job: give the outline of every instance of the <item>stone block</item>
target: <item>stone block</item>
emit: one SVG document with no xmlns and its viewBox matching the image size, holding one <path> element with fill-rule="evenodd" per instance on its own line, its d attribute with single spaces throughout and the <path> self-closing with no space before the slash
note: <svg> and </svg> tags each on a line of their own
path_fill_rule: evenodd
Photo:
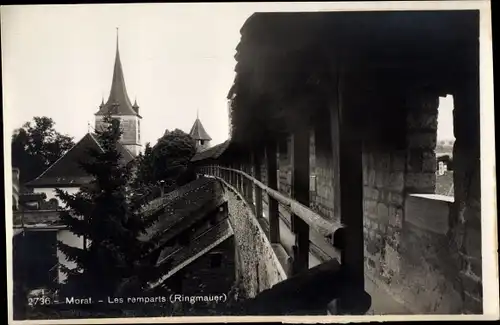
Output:
<svg viewBox="0 0 500 325">
<path fill-rule="evenodd" d="M 379 171 L 377 171 L 376 174 L 375 187 L 379 188 L 383 188 L 384 186 L 384 180 L 385 182 L 384 176 L 385 176 L 383 172 Z"/>
<path fill-rule="evenodd" d="M 389 185 L 388 187 L 390 190 L 399 192 L 403 191 L 405 183 L 404 177 L 404 173 L 402 172 L 394 172 L 396 173 L 391 173 L 389 176 Z"/>
<path fill-rule="evenodd" d="M 371 187 L 365 185 L 363 188 L 363 193 L 364 197 L 369 198 L 371 198 L 370 191 L 371 191 Z"/>
<path fill-rule="evenodd" d="M 435 173 L 437 169 L 436 160 L 428 160 L 424 159 L 422 165 L 422 171 L 424 172 L 431 173 Z"/>
<path fill-rule="evenodd" d="M 383 171 L 386 172 L 390 170 L 390 155 L 386 153 L 382 153 L 378 155 L 377 160 L 377 170 Z"/>
<path fill-rule="evenodd" d="M 427 172 L 435 172 L 436 170 L 436 155 L 434 151 L 432 150 L 425 150 L 421 152 L 422 160 L 422 171 Z"/>
<path fill-rule="evenodd" d="M 367 206 L 368 212 L 370 214 L 376 214 L 377 212 L 377 202 L 372 200 L 367 200 L 365 201 Z"/>
<path fill-rule="evenodd" d="M 404 198 L 402 194 L 394 192 L 389 192 L 388 195 L 388 202 L 396 206 L 402 206 L 404 201 Z"/>
<path fill-rule="evenodd" d="M 408 151 L 406 165 L 408 171 L 411 172 L 420 172 L 422 171 L 423 163 L 422 150 L 420 149 L 410 149 Z"/>
<path fill-rule="evenodd" d="M 366 249 L 369 253 L 373 255 L 378 254 L 381 250 L 381 244 L 379 240 L 375 239 L 376 240 L 367 240 L 366 245 Z"/>
<path fill-rule="evenodd" d="M 405 187 L 414 192 L 422 192 L 426 193 L 429 192 L 433 192 L 432 188 L 435 188 L 436 178 L 435 173 L 407 173 L 405 179 Z"/>
<path fill-rule="evenodd" d="M 402 209 L 391 205 L 390 207 L 389 205 L 389 224 L 392 226 L 397 228 L 401 228 L 402 226 L 403 215 L 403 211 Z"/>
<path fill-rule="evenodd" d="M 387 219 L 389 214 L 388 208 L 386 204 L 381 202 L 377 204 L 377 214 L 378 218 L 383 219 Z"/>
<path fill-rule="evenodd" d="M 367 264 L 370 268 L 374 269 L 372 268 L 376 268 L 376 264 L 374 260 L 370 258 L 367 258 Z"/>
<path fill-rule="evenodd" d="M 368 172 L 368 183 L 367 185 L 371 187 L 375 187 L 376 183 L 376 173 L 374 169 L 369 169 Z"/>
<path fill-rule="evenodd" d="M 408 148 L 415 149 L 415 148 L 422 149 L 435 149 L 436 147 L 436 141 L 437 136 L 435 132 L 418 132 L 420 133 L 416 133 L 410 134 L 408 136 Z"/>
</svg>

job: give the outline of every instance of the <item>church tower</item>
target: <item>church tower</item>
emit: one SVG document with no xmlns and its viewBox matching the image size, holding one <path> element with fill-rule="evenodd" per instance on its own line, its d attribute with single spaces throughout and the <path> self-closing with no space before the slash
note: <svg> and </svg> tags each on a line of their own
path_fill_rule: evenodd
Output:
<svg viewBox="0 0 500 325">
<path fill-rule="evenodd" d="M 103 119 L 105 115 L 111 113 L 111 116 L 120 120 L 120 124 L 123 132 L 120 143 L 135 157 L 141 152 L 140 126 L 140 122 L 142 118 L 139 114 L 139 107 L 136 102 L 132 104 L 127 93 L 124 78 L 123 68 L 121 63 L 119 50 L 118 29 L 117 29 L 116 52 L 114 68 L 110 93 L 108 100 L 104 103 L 104 99 L 99 107 L 99 111 L 95 114 L 95 128 L 100 129 L 104 126 Z"/>
<path fill-rule="evenodd" d="M 189 133 L 191 137 L 195 140 L 196 144 L 196 151 L 199 152 L 204 150 L 210 147 L 210 142 L 212 139 L 205 130 L 197 114 L 197 117 Z"/>
</svg>

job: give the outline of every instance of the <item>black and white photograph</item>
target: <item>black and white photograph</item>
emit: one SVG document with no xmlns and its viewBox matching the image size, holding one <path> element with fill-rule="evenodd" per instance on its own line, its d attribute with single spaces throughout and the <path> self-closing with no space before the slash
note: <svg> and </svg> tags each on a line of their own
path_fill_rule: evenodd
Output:
<svg viewBox="0 0 500 325">
<path fill-rule="evenodd" d="M 154 318 L 154 322 L 198 322 L 255 321 L 313 320 L 332 323 L 342 320 L 499 319 L 495 142 L 490 1 L 379 1 L 375 2 L 271 3 L 196 3 L 13 5 L 1 7 L 1 28 L 8 307 L 11 324 L 99 324 Z"/>
</svg>

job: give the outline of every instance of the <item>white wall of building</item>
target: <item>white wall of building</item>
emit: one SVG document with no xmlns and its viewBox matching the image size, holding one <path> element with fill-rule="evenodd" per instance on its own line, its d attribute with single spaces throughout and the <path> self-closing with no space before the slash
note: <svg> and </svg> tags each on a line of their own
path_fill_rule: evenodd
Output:
<svg viewBox="0 0 500 325">
<path fill-rule="evenodd" d="M 65 205 L 56 195 L 56 193 L 55 188 L 34 188 L 34 193 L 43 193 L 45 194 L 47 198 L 46 199 L 47 201 L 54 198 L 58 200 L 59 204 L 61 207 L 65 207 Z M 75 194 L 79 191 L 79 187 L 62 187 L 58 189 L 60 189 L 70 194 Z"/>
<path fill-rule="evenodd" d="M 80 237 L 68 230 L 60 230 L 57 234 L 57 239 L 65 244 L 70 246 L 79 248 L 83 248 L 83 237 Z M 76 263 L 67 260 L 66 256 L 58 249 L 57 254 L 59 265 L 63 265 L 71 269 L 76 267 Z M 66 279 L 66 274 L 59 269 L 58 274 L 58 278 L 60 284 Z"/>
</svg>

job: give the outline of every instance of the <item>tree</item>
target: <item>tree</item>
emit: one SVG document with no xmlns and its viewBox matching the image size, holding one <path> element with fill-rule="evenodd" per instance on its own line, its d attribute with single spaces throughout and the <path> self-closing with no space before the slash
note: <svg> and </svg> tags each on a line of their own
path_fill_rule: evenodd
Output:
<svg viewBox="0 0 500 325">
<path fill-rule="evenodd" d="M 39 175 L 74 146 L 73 138 L 63 135 L 55 130 L 55 123 L 51 118 L 45 117 L 34 117 L 33 122 L 27 122 L 13 134 L 11 143 L 12 153 L 12 165 L 21 169 L 20 178 L 21 185 L 33 179 Z"/>
<path fill-rule="evenodd" d="M 155 179 L 165 181 L 167 186 L 176 184 L 180 177 L 186 173 L 191 159 L 196 152 L 196 145 L 194 140 L 188 134 L 178 129 L 171 131 L 166 131 L 163 137 L 159 139 L 158 143 L 154 147 L 152 151 L 155 168 Z"/>
<path fill-rule="evenodd" d="M 136 174 L 133 180 L 132 185 L 132 189 L 143 189 L 156 182 L 155 178 L 154 169 L 154 161 L 152 158 L 152 148 L 149 142 L 147 142 L 145 148 L 144 153 L 140 153 L 135 160 L 135 164 L 137 169 Z"/>
<path fill-rule="evenodd" d="M 152 147 L 148 144 L 143 155 L 140 155 L 138 159 L 137 174 L 134 183 L 134 188 L 141 188 L 149 186 L 157 186 L 161 182 L 165 187 L 176 186 L 180 186 L 192 180 L 194 174 L 190 167 L 190 161 L 196 151 L 195 141 L 188 134 L 178 129 L 171 131 L 166 131 L 162 138 Z"/>
<path fill-rule="evenodd" d="M 158 216 L 144 217 L 140 214 L 139 206 L 132 201 L 126 189 L 130 180 L 130 166 L 119 164 L 121 155 L 116 146 L 121 134 L 119 121 L 108 116 L 105 121 L 108 126 L 103 130 L 96 131 L 102 150 L 89 149 L 89 160 L 80 163 L 83 170 L 94 178 L 91 183 L 83 187 L 75 194 L 69 194 L 61 190 L 56 190 L 59 198 L 66 204 L 69 209 L 61 213 L 61 222 L 65 225 L 76 235 L 82 237 L 84 248 L 77 248 L 59 242 L 58 247 L 68 260 L 77 264 L 73 270 L 61 265 L 62 271 L 68 276 L 62 290 L 72 295 L 91 296 L 104 299 L 115 294 L 120 290 L 139 292 L 143 290 L 148 282 L 159 278 L 165 270 L 156 267 L 154 259 L 148 259 L 149 254 L 156 244 L 154 240 L 142 241 L 139 236 L 145 232 L 156 220 Z"/>
</svg>

